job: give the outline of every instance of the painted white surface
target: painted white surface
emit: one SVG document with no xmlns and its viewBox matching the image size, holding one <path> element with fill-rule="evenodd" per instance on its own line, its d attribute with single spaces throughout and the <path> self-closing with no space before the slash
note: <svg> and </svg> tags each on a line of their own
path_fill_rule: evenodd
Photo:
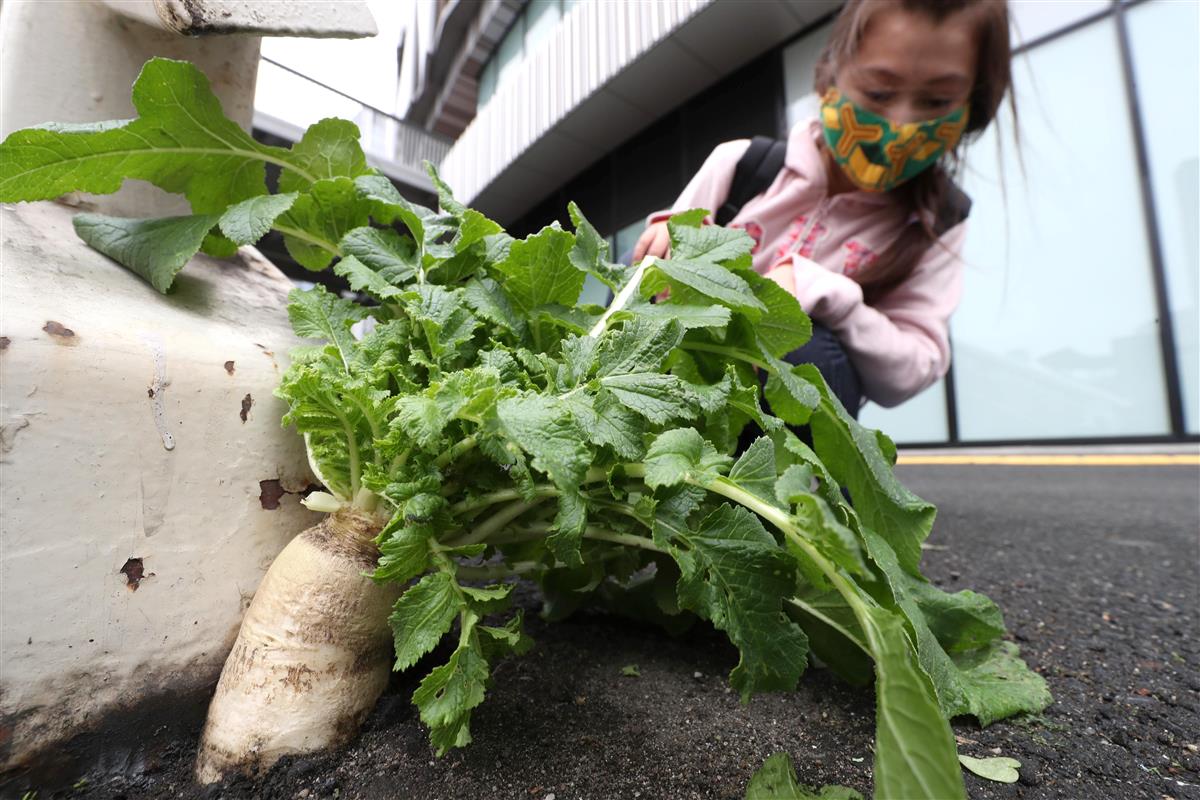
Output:
<svg viewBox="0 0 1200 800">
<path fill-rule="evenodd" d="M 0 725 L 13 736 L 0 769 L 10 768 L 27 754 L 78 732 L 122 706 L 160 692 L 182 693 L 213 684 L 237 630 L 241 615 L 268 565 L 289 540 L 320 517 L 299 505 L 299 494 L 284 494 L 277 511 L 262 508 L 259 481 L 277 479 L 297 493 L 311 482 L 300 436 L 280 426 L 284 404 L 272 396 L 289 349 L 297 345 L 284 312 L 288 280 L 251 248 L 223 263 L 197 256 L 184 270 L 167 297 L 83 243 L 73 233 L 70 207 L 41 203 L 0 207 L 0 337 L 0 542 Z M 135 592 L 121 570 L 129 558 L 142 558 L 145 575 Z M 70 338 L 46 332 L 49 320 L 74 332 Z M 241 417 L 243 398 L 252 398 L 244 423 Z"/>
</svg>

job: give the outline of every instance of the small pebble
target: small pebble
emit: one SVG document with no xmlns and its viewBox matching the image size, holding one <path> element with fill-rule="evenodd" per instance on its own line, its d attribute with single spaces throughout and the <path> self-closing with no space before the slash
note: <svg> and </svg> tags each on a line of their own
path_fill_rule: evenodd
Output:
<svg viewBox="0 0 1200 800">
<path fill-rule="evenodd" d="M 699 680 L 703 678 L 703 673 L 699 671 L 695 671 L 697 672 L 694 672 L 692 677 L 697 680 Z"/>
</svg>

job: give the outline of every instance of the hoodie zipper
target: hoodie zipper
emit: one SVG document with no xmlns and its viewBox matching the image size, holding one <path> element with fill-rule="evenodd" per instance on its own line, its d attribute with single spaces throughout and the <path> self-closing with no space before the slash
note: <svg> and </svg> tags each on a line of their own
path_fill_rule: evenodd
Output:
<svg viewBox="0 0 1200 800">
<path fill-rule="evenodd" d="M 805 226 L 801 233 L 792 244 L 789 252 L 794 254 L 799 252 L 803 247 L 817 224 L 821 222 L 825 216 L 832 201 L 832 198 L 824 197 L 819 202 L 811 214 L 808 222 Z M 812 255 L 815 256 L 815 241 L 814 244 Z"/>
</svg>

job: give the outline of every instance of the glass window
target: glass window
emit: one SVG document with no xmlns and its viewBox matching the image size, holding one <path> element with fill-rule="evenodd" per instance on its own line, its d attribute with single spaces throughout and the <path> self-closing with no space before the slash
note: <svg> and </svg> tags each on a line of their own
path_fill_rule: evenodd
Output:
<svg viewBox="0 0 1200 800">
<path fill-rule="evenodd" d="M 1020 113 L 1020 164 L 1007 113 L 1000 116 L 1004 154 L 998 169 L 995 125 L 969 151 L 965 188 L 974 201 L 965 251 L 966 275 L 963 303 L 952 321 L 959 428 L 962 440 L 1150 435 L 1168 433 L 1168 417 L 1149 258 L 1134 150 L 1113 17 L 1108 17 L 1032 50 L 1014 61 L 1016 97 Z M 1087 64 L 1086 81 L 1080 78 L 1080 64 Z"/>
<path fill-rule="evenodd" d="M 524 14 L 518 18 L 502 40 L 499 47 L 492 58 L 497 61 L 497 78 L 496 85 L 500 86 L 522 61 L 523 55 L 524 27 Z"/>
<path fill-rule="evenodd" d="M 477 108 L 482 108 L 487 104 L 494 92 L 496 87 L 498 67 L 498 62 L 496 57 L 491 57 L 485 65 L 480 75 L 477 100 Z"/>
<path fill-rule="evenodd" d="M 1015 48 L 1061 29 L 1087 17 L 1102 12 L 1111 7 L 1111 0 L 1009 0 L 1010 18 L 1010 39 Z"/>
<path fill-rule="evenodd" d="M 524 47 L 526 53 L 532 53 L 537 44 L 549 36 L 555 29 L 561 17 L 561 13 L 559 0 L 530 0 L 524 13 L 525 21 Z"/>
<path fill-rule="evenodd" d="M 917 396 L 894 408 L 884 408 L 872 403 L 865 404 L 859 415 L 859 421 L 865 426 L 883 431 L 900 445 L 918 443 L 932 443 L 949 441 L 944 381 L 939 381 Z"/>
<path fill-rule="evenodd" d="M 1200 432 L 1200 392 L 1197 385 L 1200 368 L 1200 210 L 1200 143 L 1197 134 L 1200 129 L 1200 47 L 1196 33 L 1200 28 L 1200 5 L 1193 2 L 1169 2 L 1157 0 L 1132 7 L 1126 11 L 1132 48 L 1134 70 L 1148 151 L 1150 176 L 1158 219 L 1182 388 L 1185 424 L 1188 432 Z"/>
<path fill-rule="evenodd" d="M 783 52 L 784 90 L 787 113 L 787 122 L 789 129 L 799 120 L 815 117 L 819 109 L 819 99 L 813 89 L 817 59 L 828 39 L 833 25 L 828 24 L 803 37 L 785 48 Z"/>
</svg>

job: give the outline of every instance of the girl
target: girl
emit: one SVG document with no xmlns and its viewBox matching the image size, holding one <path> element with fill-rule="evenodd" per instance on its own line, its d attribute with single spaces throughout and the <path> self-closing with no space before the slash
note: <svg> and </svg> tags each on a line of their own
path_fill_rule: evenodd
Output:
<svg viewBox="0 0 1200 800">
<path fill-rule="evenodd" d="M 835 21 L 831 37 L 817 64 L 815 86 L 822 99 L 819 119 L 798 123 L 789 135 L 783 168 L 767 190 L 746 203 L 729 224 L 743 229 L 755 239 L 754 267 L 792 292 L 815 323 L 812 342 L 787 357 L 790 363 L 815 363 L 849 412 L 856 415 L 864 397 L 885 406 L 895 406 L 936 382 L 949 368 L 948 320 L 959 301 L 962 282 L 961 252 L 968 201 L 952 182 L 963 138 L 975 138 L 991 123 L 1010 84 L 1009 23 L 1005 0 L 849 0 Z M 665 220 L 672 213 L 692 208 L 719 209 L 729 194 L 735 168 L 750 142 L 742 140 L 718 145 L 669 211 L 652 215 L 634 250 L 635 261 L 646 255 L 665 256 L 670 245 Z"/>
</svg>

